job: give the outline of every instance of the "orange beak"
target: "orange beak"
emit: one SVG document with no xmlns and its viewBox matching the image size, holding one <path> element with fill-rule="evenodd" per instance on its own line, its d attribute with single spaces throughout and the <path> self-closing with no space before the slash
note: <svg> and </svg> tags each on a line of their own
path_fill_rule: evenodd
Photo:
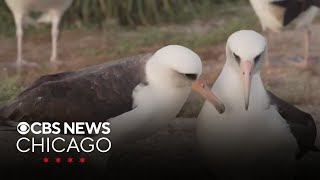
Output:
<svg viewBox="0 0 320 180">
<path fill-rule="evenodd" d="M 211 92 L 211 91 L 205 83 L 201 78 L 197 78 L 199 79 L 194 82 L 193 81 L 192 88 L 193 90 L 198 93 L 211 103 L 216 109 L 220 114 L 221 114 L 225 112 L 225 107 L 223 103 L 218 99 L 216 95 Z"/>
<path fill-rule="evenodd" d="M 241 74 L 240 74 L 243 85 L 244 91 L 245 104 L 245 108 L 247 111 L 249 107 L 250 95 L 251 85 L 252 77 L 252 73 L 253 65 L 250 61 L 246 60 L 241 62 L 240 65 Z"/>
</svg>

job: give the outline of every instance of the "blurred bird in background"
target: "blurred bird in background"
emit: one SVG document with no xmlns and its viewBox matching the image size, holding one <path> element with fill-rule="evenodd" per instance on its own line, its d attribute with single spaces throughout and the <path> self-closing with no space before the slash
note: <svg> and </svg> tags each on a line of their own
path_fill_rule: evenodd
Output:
<svg viewBox="0 0 320 180">
<path fill-rule="evenodd" d="M 297 19 L 296 28 L 304 30 L 304 58 L 303 63 L 297 65 L 303 68 L 308 68 L 310 64 L 309 60 L 309 56 L 311 33 L 310 26 L 317 14 L 320 6 L 320 0 L 250 0 L 250 2 L 261 23 L 263 30 L 266 34 L 268 40 L 270 35 L 270 30 L 275 32 L 279 32 L 283 28 L 290 24 L 293 20 Z M 266 65 L 268 66 L 270 65 L 269 50 L 267 50 L 266 55 Z"/>
<path fill-rule="evenodd" d="M 59 64 L 57 57 L 57 43 L 59 32 L 59 25 L 61 18 L 65 12 L 72 3 L 72 0 L 5 0 L 7 5 L 13 14 L 16 28 L 17 48 L 17 59 L 16 64 L 19 70 L 21 66 L 37 66 L 37 64 L 35 63 L 28 62 L 23 59 L 22 52 L 23 27 L 24 24 L 40 23 L 51 23 L 52 48 L 51 56 L 50 58 L 50 62 L 55 65 Z M 30 15 L 31 12 L 39 12 L 43 14 L 39 17 L 35 22 Z"/>
</svg>

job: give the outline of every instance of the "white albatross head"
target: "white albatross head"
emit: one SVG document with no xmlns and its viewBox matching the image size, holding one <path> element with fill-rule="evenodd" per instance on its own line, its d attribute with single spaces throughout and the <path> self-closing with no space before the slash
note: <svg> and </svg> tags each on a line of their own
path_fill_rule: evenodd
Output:
<svg viewBox="0 0 320 180">
<path fill-rule="evenodd" d="M 250 30 L 242 30 L 232 34 L 229 38 L 227 42 L 226 50 L 227 60 L 226 64 L 230 66 L 234 70 L 238 73 L 241 79 L 244 91 L 245 105 L 246 111 L 249 107 L 249 103 L 251 84 L 252 76 L 259 73 L 264 60 L 264 54 L 267 46 L 265 38 L 257 32 Z"/>
<path fill-rule="evenodd" d="M 224 105 L 219 101 L 217 97 L 213 94 L 200 77 L 202 73 L 202 63 L 200 57 L 195 53 L 191 50 L 182 46 L 176 45 L 170 45 L 162 48 L 155 53 L 148 62 L 146 66 L 146 71 L 147 81 L 154 86 L 160 88 L 171 89 L 184 88 L 188 88 L 192 89 L 197 92 L 213 104 L 219 113 L 223 113 L 225 109 Z"/>
</svg>

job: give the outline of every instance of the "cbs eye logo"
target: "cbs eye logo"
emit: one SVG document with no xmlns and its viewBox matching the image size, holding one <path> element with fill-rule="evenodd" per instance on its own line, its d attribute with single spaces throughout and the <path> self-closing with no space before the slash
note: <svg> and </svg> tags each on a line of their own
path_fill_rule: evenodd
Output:
<svg viewBox="0 0 320 180">
<path fill-rule="evenodd" d="M 28 123 L 24 122 L 20 122 L 17 126 L 17 129 L 18 133 L 22 134 L 20 135 L 25 135 L 30 131 L 30 127 Z"/>
</svg>

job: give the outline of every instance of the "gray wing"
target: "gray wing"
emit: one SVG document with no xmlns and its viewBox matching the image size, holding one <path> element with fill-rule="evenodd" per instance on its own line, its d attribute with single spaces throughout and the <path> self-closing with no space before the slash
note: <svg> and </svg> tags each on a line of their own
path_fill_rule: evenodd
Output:
<svg viewBox="0 0 320 180">
<path fill-rule="evenodd" d="M 59 122 L 74 122 L 78 121 L 93 122 L 103 121 L 128 111 L 132 109 L 132 91 L 138 84 L 144 80 L 144 65 L 151 55 L 147 54 L 131 58 L 119 60 L 112 63 L 107 63 L 72 72 L 67 72 L 51 75 L 43 76 L 37 80 L 20 94 L 13 102 L 0 109 L 0 119 L 1 123 L 8 121 L 21 122 L 19 121 L 30 122 L 36 121 Z"/>
<path fill-rule="evenodd" d="M 280 0 L 276 0 L 271 3 L 278 6 L 279 6 L 285 9 L 285 12 L 283 21 L 283 25 L 285 26 L 289 24 L 297 17 L 302 13 L 309 9 L 311 6 L 315 6 L 320 7 L 320 0 L 286 0 L 278 1 Z"/>
<path fill-rule="evenodd" d="M 279 98 L 272 93 L 268 91 L 271 100 L 271 104 L 275 105 L 277 107 L 278 111 L 283 118 L 285 119 L 288 124 L 290 128 L 292 133 L 296 139 L 299 146 L 299 151 L 297 155 L 298 160 L 299 159 L 305 155 L 308 151 L 318 151 L 316 147 L 315 146 L 315 142 L 317 134 L 317 130 L 315 122 L 313 118 L 310 114 L 304 112 L 284 101 Z"/>
</svg>

